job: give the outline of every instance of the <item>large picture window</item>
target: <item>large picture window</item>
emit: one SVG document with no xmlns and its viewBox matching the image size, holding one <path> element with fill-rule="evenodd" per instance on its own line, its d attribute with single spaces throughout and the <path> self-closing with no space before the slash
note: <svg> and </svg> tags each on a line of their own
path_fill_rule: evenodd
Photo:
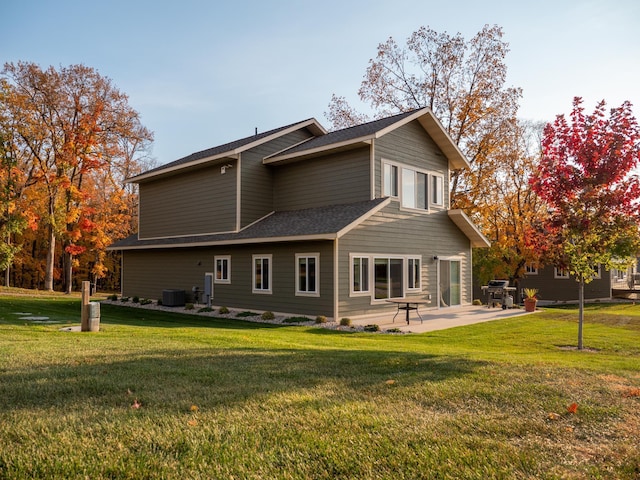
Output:
<svg viewBox="0 0 640 480">
<path fill-rule="evenodd" d="M 272 255 L 253 255 L 253 276 L 252 289 L 253 293 L 265 293 L 269 294 L 273 291 L 271 290 L 272 280 Z"/>
<path fill-rule="evenodd" d="M 404 294 L 403 269 L 403 258 L 374 258 L 374 273 L 375 291 L 374 300 L 380 300 L 394 298 L 401 298 Z"/>
<path fill-rule="evenodd" d="M 215 275 L 214 279 L 215 283 L 227 284 L 231 283 L 230 268 L 230 263 L 231 261 L 230 256 L 217 256 L 214 258 L 215 268 Z"/>
<path fill-rule="evenodd" d="M 319 256 L 318 252 L 313 254 L 296 254 L 296 268 L 297 272 L 296 289 L 296 295 L 308 295 L 317 296 L 319 293 L 319 271 Z"/>
<path fill-rule="evenodd" d="M 427 210 L 431 207 L 444 207 L 444 200 L 445 196 L 444 187 L 444 176 L 441 174 L 432 173 L 409 166 L 400 165 L 383 161 L 382 166 L 383 175 L 382 184 L 382 195 L 400 199 L 402 207 L 409 209 L 423 210 Z"/>
</svg>

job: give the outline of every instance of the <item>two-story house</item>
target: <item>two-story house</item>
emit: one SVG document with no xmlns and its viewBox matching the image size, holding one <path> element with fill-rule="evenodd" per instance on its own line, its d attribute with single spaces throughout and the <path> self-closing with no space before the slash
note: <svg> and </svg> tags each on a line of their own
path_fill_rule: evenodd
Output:
<svg viewBox="0 0 640 480">
<path fill-rule="evenodd" d="M 432 300 L 432 307 L 445 308 L 472 303 L 472 247 L 487 247 L 489 243 L 462 211 L 449 209 L 449 174 L 452 169 L 468 168 L 469 163 L 429 109 L 424 108 L 329 133 L 314 118 L 255 135 L 193 154 L 129 179 L 139 185 L 139 233 L 109 247 L 122 252 L 122 295 L 161 299 L 164 290 L 185 290 L 189 296 L 194 286 L 210 291 L 212 305 L 289 314 L 322 315 L 336 319 L 377 314 L 395 309 L 386 299 L 412 297 Z"/>
</svg>

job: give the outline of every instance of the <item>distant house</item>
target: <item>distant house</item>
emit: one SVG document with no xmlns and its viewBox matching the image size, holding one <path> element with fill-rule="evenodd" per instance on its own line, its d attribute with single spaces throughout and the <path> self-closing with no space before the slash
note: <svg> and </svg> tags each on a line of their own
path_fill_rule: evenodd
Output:
<svg viewBox="0 0 640 480">
<path fill-rule="evenodd" d="M 537 295 L 540 304 L 574 302 L 578 301 L 578 291 L 579 285 L 576 278 L 563 269 L 548 264 L 539 268 L 535 266 L 526 266 L 525 276 L 518 281 L 519 292 L 514 292 L 514 301 L 520 301 L 524 298 L 523 289 L 532 288 L 539 290 Z M 613 295 L 613 289 L 627 283 L 620 274 L 620 281 L 615 282 L 611 272 L 600 268 L 596 277 L 584 287 L 584 293 L 585 299 L 590 301 L 611 299 Z M 478 284 L 474 284 L 474 298 L 486 302 L 486 294 Z"/>
<path fill-rule="evenodd" d="M 395 298 L 432 299 L 432 307 L 447 308 L 472 303 L 471 248 L 489 246 L 488 242 L 462 211 L 449 209 L 449 174 L 452 169 L 468 168 L 468 162 L 430 110 L 425 108 L 329 133 L 313 118 L 195 153 L 144 173 L 128 180 L 139 185 L 139 233 L 112 245 L 109 249 L 122 251 L 122 295 L 159 299 L 165 290 L 184 290 L 190 302 L 193 288 L 210 293 L 213 305 L 274 312 L 338 318 L 377 314 L 397 308 L 384 300 Z"/>
<path fill-rule="evenodd" d="M 569 272 L 560 268 L 549 265 L 541 268 L 531 266 L 527 267 L 526 277 L 520 280 L 520 286 L 523 288 L 534 288 L 538 290 L 538 297 L 542 303 L 550 302 L 554 303 L 571 302 L 578 300 L 578 290 L 579 284 L 575 277 L 569 274 Z M 584 296 L 586 300 L 604 300 L 612 298 L 612 277 L 610 271 L 599 268 L 597 276 L 584 287 Z"/>
</svg>

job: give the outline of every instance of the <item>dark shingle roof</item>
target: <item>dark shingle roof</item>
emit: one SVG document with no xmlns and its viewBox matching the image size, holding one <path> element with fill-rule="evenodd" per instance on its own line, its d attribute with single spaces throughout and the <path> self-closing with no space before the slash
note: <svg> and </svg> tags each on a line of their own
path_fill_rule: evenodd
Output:
<svg viewBox="0 0 640 480">
<path fill-rule="evenodd" d="M 317 236 L 325 235 L 329 238 L 355 222 L 389 200 L 385 198 L 347 204 L 335 205 L 291 211 L 275 212 L 243 230 L 237 233 L 227 233 L 147 240 L 138 240 L 137 235 L 133 235 L 117 242 L 110 246 L 109 250 L 113 250 L 148 247 L 152 248 L 215 244 L 236 243 L 254 243 L 261 241 L 293 240 L 300 237 Z"/>
<path fill-rule="evenodd" d="M 373 135 L 378 132 L 394 124 L 415 113 L 417 110 L 410 111 L 373 121 L 339 130 L 334 131 L 322 136 L 317 136 L 305 142 L 283 151 L 277 153 L 274 157 L 283 156 L 324 147 L 334 144 L 338 144 L 352 140 Z"/>
<path fill-rule="evenodd" d="M 237 149 L 249 144 L 278 133 L 288 129 L 296 125 L 307 123 L 311 121 L 316 121 L 313 119 L 309 119 L 297 122 L 291 124 L 267 131 L 217 146 L 197 152 L 191 154 L 174 161 L 146 171 L 139 176 L 151 174 L 157 172 L 210 157 L 226 153 L 230 153 Z"/>
</svg>

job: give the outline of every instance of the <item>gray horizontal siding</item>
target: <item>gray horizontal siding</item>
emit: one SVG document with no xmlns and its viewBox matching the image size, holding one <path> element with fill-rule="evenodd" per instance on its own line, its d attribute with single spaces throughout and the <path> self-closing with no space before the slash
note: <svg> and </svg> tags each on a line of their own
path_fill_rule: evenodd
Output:
<svg viewBox="0 0 640 480">
<path fill-rule="evenodd" d="M 319 315 L 332 316 L 333 294 L 333 242 L 302 242 L 287 244 L 272 244 L 218 248 L 150 250 L 146 251 L 123 251 L 123 295 L 156 299 L 161 298 L 163 289 L 184 289 L 192 302 L 190 294 L 193 285 L 203 290 L 205 272 L 214 272 L 214 256 L 219 255 L 231 255 L 231 284 L 214 284 L 213 305 L 250 310 L 261 310 L 315 316 Z M 320 297 L 295 296 L 296 272 L 295 253 L 320 253 Z M 272 294 L 252 294 L 252 257 L 254 255 L 272 255 Z"/>
<path fill-rule="evenodd" d="M 568 279 L 558 279 L 554 278 L 554 269 L 551 265 L 540 269 L 538 275 L 528 275 L 520 281 L 520 288 L 534 288 L 539 290 L 538 296 L 541 301 L 554 301 L 562 302 L 578 300 L 578 290 L 579 284 L 573 276 Z M 603 299 L 611 297 L 611 283 L 609 271 L 603 271 L 601 279 L 596 279 L 585 285 L 584 293 L 586 299 Z"/>
<path fill-rule="evenodd" d="M 364 147 L 325 156 L 307 159 L 298 162 L 277 167 L 274 179 L 274 192 L 275 206 L 277 210 L 292 210 L 369 200 L 371 196 L 370 191 L 370 147 Z"/>
<path fill-rule="evenodd" d="M 439 148 L 416 120 L 405 125 L 379 138 L 375 143 L 375 154 L 376 196 L 381 196 L 381 163 L 382 159 L 396 162 L 444 175 L 446 185 L 448 181 L 448 161 Z M 449 201 L 449 192 L 445 187 L 445 206 Z"/>
<path fill-rule="evenodd" d="M 470 243 L 468 239 L 453 223 L 444 211 L 427 214 L 418 214 L 399 211 L 397 203 L 392 203 L 384 209 L 341 238 L 339 242 L 339 302 L 340 316 L 373 314 L 384 309 L 391 311 L 396 307 L 377 304 L 371 305 L 371 296 L 350 296 L 350 268 L 349 253 L 412 255 L 422 255 L 422 292 L 409 294 L 424 298 L 429 293 L 432 297 L 432 306 L 437 306 L 437 262 L 433 260 L 434 256 L 444 257 L 451 256 L 461 257 L 461 296 L 463 305 L 471 302 L 471 266 Z"/>
<path fill-rule="evenodd" d="M 247 226 L 275 209 L 273 199 L 273 167 L 263 165 L 263 158 L 310 138 L 312 134 L 306 129 L 301 129 L 242 153 L 242 164 L 241 171 L 242 175 L 241 192 L 241 227 Z"/>
<path fill-rule="evenodd" d="M 226 162 L 140 184 L 139 193 L 140 205 L 139 238 L 148 238 L 231 231 L 235 229 L 236 215 L 236 168 L 228 169 L 224 175 L 221 174 L 220 166 L 236 162 L 231 160 Z"/>
</svg>

